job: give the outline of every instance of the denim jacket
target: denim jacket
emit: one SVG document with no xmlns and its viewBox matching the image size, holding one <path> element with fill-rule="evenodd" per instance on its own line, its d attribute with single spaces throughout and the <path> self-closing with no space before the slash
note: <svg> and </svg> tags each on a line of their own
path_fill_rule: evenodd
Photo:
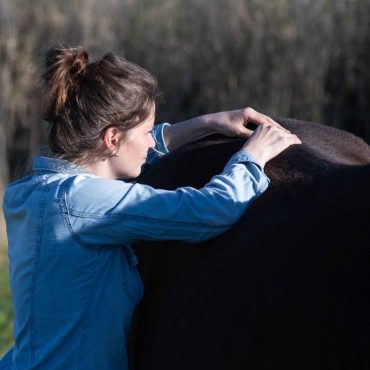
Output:
<svg viewBox="0 0 370 370">
<path fill-rule="evenodd" d="M 269 180 L 254 159 L 246 153 L 238 152 L 230 160 L 221 174 L 215 176 L 201 189 L 185 187 L 172 191 L 155 189 L 141 184 L 101 178 L 68 161 L 44 157 L 35 157 L 33 163 L 33 174 L 8 186 L 4 199 L 4 208 L 9 246 L 10 281 L 14 311 L 14 328 L 15 344 L 10 355 L 11 369 L 24 370 L 38 369 L 123 370 L 128 368 L 126 345 L 133 311 L 143 294 L 143 286 L 136 267 L 137 260 L 129 244 L 137 240 L 181 240 L 189 242 L 200 242 L 221 234 L 235 223 L 253 200 L 267 188 Z M 166 124 L 156 125 L 153 131 L 156 147 L 148 158 L 152 161 L 168 152 L 163 139 L 163 128 Z"/>
</svg>

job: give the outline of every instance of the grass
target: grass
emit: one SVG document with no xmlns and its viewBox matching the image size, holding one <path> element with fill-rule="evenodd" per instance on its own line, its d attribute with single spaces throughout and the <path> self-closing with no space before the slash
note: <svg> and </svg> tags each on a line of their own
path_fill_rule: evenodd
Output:
<svg viewBox="0 0 370 370">
<path fill-rule="evenodd" d="M 8 266 L 7 249 L 7 245 L 5 237 L 5 228 L 4 223 L 2 219 L 0 219 L 0 228 L 1 226 L 0 235 L 0 357 L 7 352 L 8 349 L 10 348 L 14 341 L 13 334 L 13 313 L 9 283 Z"/>
</svg>

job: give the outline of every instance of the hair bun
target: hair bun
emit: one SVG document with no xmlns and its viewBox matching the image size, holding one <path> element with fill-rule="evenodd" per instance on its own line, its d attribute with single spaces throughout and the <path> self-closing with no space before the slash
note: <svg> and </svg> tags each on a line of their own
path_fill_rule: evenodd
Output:
<svg viewBox="0 0 370 370">
<path fill-rule="evenodd" d="M 60 73 L 66 76 L 68 75 L 71 77 L 76 77 L 84 71 L 89 62 L 88 52 L 82 47 L 71 48 L 62 44 L 59 44 L 49 49 L 46 55 L 45 62 L 47 70 Z"/>
<path fill-rule="evenodd" d="M 70 49 L 72 52 L 72 57 L 70 70 L 70 74 L 72 77 L 76 77 L 82 74 L 84 71 L 89 62 L 89 59 L 88 54 L 84 48 L 78 47 L 79 48 Z"/>
<path fill-rule="evenodd" d="M 44 107 L 45 117 L 48 117 L 52 114 L 58 114 L 63 108 L 68 98 L 72 92 L 77 87 L 79 78 L 83 75 L 89 62 L 88 54 L 85 49 L 81 47 L 71 48 L 62 44 L 58 44 L 48 50 L 45 59 L 46 70 L 42 76 L 46 85 L 45 108 Z"/>
</svg>

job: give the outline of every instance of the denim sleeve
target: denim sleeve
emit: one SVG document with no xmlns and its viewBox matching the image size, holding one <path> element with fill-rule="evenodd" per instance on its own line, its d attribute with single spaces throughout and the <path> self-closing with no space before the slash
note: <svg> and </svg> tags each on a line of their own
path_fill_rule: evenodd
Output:
<svg viewBox="0 0 370 370">
<path fill-rule="evenodd" d="M 85 244 L 96 245 L 110 245 L 130 243 L 139 240 L 180 240 L 190 242 L 200 242 L 217 236 L 224 232 L 236 222 L 254 200 L 266 190 L 269 180 L 255 160 L 249 155 L 243 152 L 237 152 L 229 161 L 221 174 L 215 176 L 202 188 L 183 187 L 173 191 L 155 189 L 147 185 L 127 183 L 122 181 L 91 177 L 76 176 L 70 182 L 61 198 L 70 229 L 78 240 Z"/>
<path fill-rule="evenodd" d="M 154 148 L 149 151 L 146 164 L 152 164 L 158 159 L 162 156 L 167 154 L 170 152 L 169 151 L 165 143 L 164 138 L 163 131 L 165 127 L 170 126 L 170 124 L 168 123 L 162 123 L 157 125 L 153 128 L 152 135 L 154 140 L 156 144 Z"/>
</svg>

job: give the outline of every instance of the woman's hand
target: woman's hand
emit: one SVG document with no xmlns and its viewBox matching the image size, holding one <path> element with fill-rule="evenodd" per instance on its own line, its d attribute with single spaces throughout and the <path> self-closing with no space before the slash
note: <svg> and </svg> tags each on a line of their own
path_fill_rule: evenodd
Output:
<svg viewBox="0 0 370 370">
<path fill-rule="evenodd" d="M 249 138 L 253 134 L 252 130 L 246 128 L 248 123 L 252 123 L 258 126 L 265 124 L 266 125 L 272 126 L 288 133 L 290 132 L 281 126 L 271 118 L 254 110 L 249 107 L 248 108 L 205 115 L 203 117 L 209 126 L 215 133 L 219 133 L 231 137 L 240 137 Z"/>
<path fill-rule="evenodd" d="M 203 115 L 169 126 L 164 129 L 164 138 L 167 148 L 172 151 L 182 146 L 194 141 L 215 133 L 219 133 L 231 137 L 241 137 L 248 138 L 253 134 L 252 130 L 246 128 L 248 122 L 253 123 L 258 126 L 265 125 L 273 127 L 282 132 L 291 133 L 269 117 L 258 112 L 253 109 L 248 107 L 243 109 L 235 110 Z"/>
<path fill-rule="evenodd" d="M 263 168 L 268 161 L 275 157 L 291 145 L 296 144 L 302 144 L 301 140 L 295 135 L 286 130 L 282 130 L 274 125 L 268 124 L 262 124 L 256 129 L 251 137 L 245 143 L 241 150 L 251 154 Z"/>
</svg>

